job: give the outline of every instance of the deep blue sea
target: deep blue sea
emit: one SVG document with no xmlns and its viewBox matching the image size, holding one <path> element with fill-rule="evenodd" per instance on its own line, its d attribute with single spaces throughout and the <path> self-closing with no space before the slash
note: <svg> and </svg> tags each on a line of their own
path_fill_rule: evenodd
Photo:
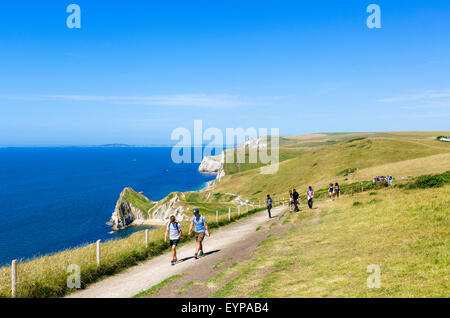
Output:
<svg viewBox="0 0 450 318">
<path fill-rule="evenodd" d="M 215 177 L 210 175 L 202 175 L 197 171 L 199 164 L 174 164 L 171 159 L 171 148 L 104 148 L 93 148 L 70 147 L 66 148 L 0 148 L 0 266 L 9 263 L 13 259 L 26 259 L 93 242 L 99 239 L 105 240 L 126 236 L 137 230 L 132 228 L 110 235 L 111 228 L 106 224 L 114 210 L 116 202 L 123 188 L 129 186 L 153 200 L 159 200 L 173 191 L 181 191 L 198 190 Z"/>
</svg>

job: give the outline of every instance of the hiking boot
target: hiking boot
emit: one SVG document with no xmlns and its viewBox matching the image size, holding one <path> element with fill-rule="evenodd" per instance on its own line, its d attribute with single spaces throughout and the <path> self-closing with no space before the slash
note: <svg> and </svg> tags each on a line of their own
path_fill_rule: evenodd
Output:
<svg viewBox="0 0 450 318">
<path fill-rule="evenodd" d="M 199 253 L 199 257 L 202 257 L 204 255 L 203 251 L 200 251 Z"/>
<path fill-rule="evenodd" d="M 198 259 L 198 254 L 196 252 L 194 255 L 195 259 Z"/>
<path fill-rule="evenodd" d="M 175 261 L 173 260 L 171 260 L 171 265 L 174 265 L 175 263 Z"/>
</svg>

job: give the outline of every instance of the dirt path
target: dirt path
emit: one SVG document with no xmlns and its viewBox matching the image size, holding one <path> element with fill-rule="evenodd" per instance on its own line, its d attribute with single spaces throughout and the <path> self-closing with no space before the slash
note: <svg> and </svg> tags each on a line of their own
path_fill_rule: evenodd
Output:
<svg viewBox="0 0 450 318">
<path fill-rule="evenodd" d="M 262 231 L 256 231 L 257 226 L 265 226 L 269 223 L 276 222 L 287 207 L 278 207 L 272 210 L 273 219 L 269 220 L 265 211 L 258 213 L 251 217 L 220 229 L 212 233 L 211 237 L 205 239 L 204 244 L 205 256 L 197 260 L 193 258 L 195 242 L 185 245 L 177 250 L 179 263 L 174 266 L 170 266 L 170 254 L 167 253 L 133 267 L 121 273 L 94 284 L 83 290 L 73 293 L 67 297 L 72 298 L 127 298 L 132 297 L 142 291 L 149 288 L 174 275 L 183 274 L 183 282 L 187 279 L 195 280 L 196 276 L 200 276 L 211 269 L 220 261 L 233 262 L 247 259 L 260 241 L 264 239 L 267 234 Z M 204 297 L 203 292 L 197 292 L 193 297 Z M 165 297 L 176 297 L 176 295 L 161 295 Z M 190 295 L 182 295 L 186 298 Z M 217 270 L 221 269 L 220 265 Z"/>
</svg>

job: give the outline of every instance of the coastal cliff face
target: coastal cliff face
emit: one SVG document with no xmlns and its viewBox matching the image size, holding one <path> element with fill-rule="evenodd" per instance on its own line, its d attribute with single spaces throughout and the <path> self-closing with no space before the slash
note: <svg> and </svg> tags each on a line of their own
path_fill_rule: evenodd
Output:
<svg viewBox="0 0 450 318">
<path fill-rule="evenodd" d="M 127 227 L 137 220 L 144 220 L 148 219 L 148 212 L 150 208 L 155 204 L 143 195 L 134 191 L 133 189 L 127 187 L 122 191 L 118 200 L 114 211 L 112 215 L 109 223 L 113 228 L 115 230 L 119 230 L 123 229 Z"/>
<path fill-rule="evenodd" d="M 204 173 L 216 174 L 217 175 L 216 179 L 219 179 L 225 175 L 224 164 L 224 154 L 222 153 L 221 155 L 213 156 L 205 156 L 202 161 L 199 167 L 199 172 Z"/>
<path fill-rule="evenodd" d="M 251 138 L 250 138 L 246 141 L 238 146 L 238 148 L 255 148 L 260 149 L 267 148 L 268 146 L 266 137 L 262 136 L 263 137 Z"/>
<path fill-rule="evenodd" d="M 112 226 L 113 230 L 121 230 L 133 225 L 142 225 L 150 221 L 157 222 L 167 222 L 171 215 L 175 215 L 178 221 L 183 221 L 184 217 L 184 208 L 181 204 L 180 196 L 184 194 L 176 193 L 171 193 L 169 196 L 162 200 L 157 202 L 153 202 L 143 195 L 128 187 L 122 191 L 118 200 L 114 211 L 108 224 Z"/>
<path fill-rule="evenodd" d="M 152 218 L 162 220 L 168 220 L 173 214 L 179 222 L 183 221 L 185 217 L 184 212 L 184 207 L 180 203 L 180 199 L 179 194 L 175 193 L 170 195 L 168 199 L 158 205 L 152 212 Z"/>
</svg>

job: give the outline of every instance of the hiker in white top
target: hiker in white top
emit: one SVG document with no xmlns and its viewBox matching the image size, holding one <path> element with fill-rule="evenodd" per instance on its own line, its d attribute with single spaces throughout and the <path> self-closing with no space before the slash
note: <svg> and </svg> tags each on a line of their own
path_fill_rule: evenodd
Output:
<svg viewBox="0 0 450 318">
<path fill-rule="evenodd" d="M 177 244 L 179 243 L 181 238 L 182 232 L 181 225 L 177 222 L 176 221 L 175 216 L 172 215 L 170 218 L 170 222 L 167 225 L 164 240 L 165 243 L 167 243 L 167 237 L 169 234 L 170 244 L 172 248 L 172 257 L 171 264 L 173 265 L 177 262 L 176 249 Z"/>
<path fill-rule="evenodd" d="M 314 198 L 314 191 L 310 185 L 309 188 L 307 191 L 307 197 L 309 209 L 312 209 Z"/>
</svg>

